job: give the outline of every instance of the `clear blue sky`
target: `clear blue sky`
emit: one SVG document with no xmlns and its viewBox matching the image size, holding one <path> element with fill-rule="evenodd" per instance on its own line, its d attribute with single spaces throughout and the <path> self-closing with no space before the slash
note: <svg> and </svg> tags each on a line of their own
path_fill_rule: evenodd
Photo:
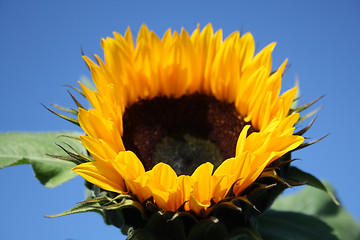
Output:
<svg viewBox="0 0 360 240">
<path fill-rule="evenodd" d="M 293 85 L 296 73 L 301 81 L 302 102 L 307 102 L 321 95 L 327 95 L 321 102 L 323 106 L 315 125 L 307 135 L 317 139 L 330 132 L 329 137 L 317 144 L 294 154 L 302 160 L 295 162 L 299 167 L 333 184 L 344 207 L 360 220 L 359 192 L 358 188 L 360 161 L 358 152 L 360 131 L 358 125 L 360 114 L 358 110 L 360 82 L 359 72 L 360 64 L 360 35 L 359 31 L 360 15 L 360 3 L 356 1 L 234 1 L 152 1 L 97 1 L 32 1 L 0 0 L 0 91 L 0 132 L 15 131 L 36 131 L 81 130 L 46 111 L 39 103 L 73 106 L 63 85 L 76 85 L 81 75 L 90 75 L 81 57 L 81 47 L 87 56 L 97 52 L 101 57 L 100 38 L 112 35 L 113 30 L 123 34 L 128 25 L 136 33 L 143 22 L 160 36 L 170 27 L 178 31 L 182 26 L 191 32 L 198 22 L 202 27 L 211 22 L 215 29 L 223 28 L 225 36 L 234 31 L 252 32 L 259 49 L 274 41 L 278 42 L 274 52 L 274 67 L 278 66 L 287 57 L 291 66 L 284 78 L 284 89 Z M 43 215 L 49 215 L 65 211 L 84 198 L 83 180 L 79 177 L 54 189 L 46 189 L 35 179 L 29 166 L 19 166 L 0 170 L 0 205 L 2 209 L 0 220 L 0 239 L 20 240 L 25 239 L 53 240 L 118 239 L 120 231 L 114 227 L 105 226 L 100 216 L 93 213 L 68 216 L 57 219 L 44 219 Z"/>
</svg>

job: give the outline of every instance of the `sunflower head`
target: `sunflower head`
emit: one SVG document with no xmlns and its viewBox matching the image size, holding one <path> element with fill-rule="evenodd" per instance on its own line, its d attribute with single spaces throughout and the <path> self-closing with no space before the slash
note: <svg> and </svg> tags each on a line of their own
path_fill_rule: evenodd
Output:
<svg viewBox="0 0 360 240">
<path fill-rule="evenodd" d="M 288 187 L 299 184 L 290 165 L 292 151 L 302 146 L 304 139 L 300 134 L 294 134 L 294 126 L 299 119 L 299 113 L 291 107 L 297 91 L 295 87 L 281 94 L 281 82 L 287 60 L 276 69 L 272 70 L 272 52 L 276 43 L 269 44 L 256 55 L 253 37 L 249 32 L 241 36 L 237 31 L 223 40 L 222 31 L 214 32 L 210 24 L 203 29 L 197 28 L 190 34 L 182 28 L 180 33 L 169 30 L 160 38 L 143 24 L 135 41 L 129 28 L 123 36 L 114 32 L 114 38 L 102 39 L 101 44 L 104 51 L 104 60 L 95 55 L 95 61 L 84 56 L 97 90 L 93 90 L 80 83 L 81 91 L 91 104 L 90 110 L 79 106 L 77 122 L 86 133 L 81 140 L 91 156 L 72 169 L 86 179 L 88 187 L 91 191 L 89 205 L 96 203 L 97 210 L 101 211 L 109 223 L 121 228 L 132 236 L 168 238 L 167 232 L 178 232 L 179 239 L 197 239 L 198 234 L 207 234 L 221 238 L 240 228 L 250 228 L 253 217 L 266 210 L 279 193 Z"/>
</svg>

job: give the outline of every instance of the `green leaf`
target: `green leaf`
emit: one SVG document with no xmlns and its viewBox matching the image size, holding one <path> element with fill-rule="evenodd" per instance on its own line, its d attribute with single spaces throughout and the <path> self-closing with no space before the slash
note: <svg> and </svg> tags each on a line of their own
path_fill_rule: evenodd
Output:
<svg viewBox="0 0 360 240">
<path fill-rule="evenodd" d="M 301 212 L 318 218 L 325 222 L 334 229 L 335 234 L 340 238 L 338 239 L 347 240 L 360 239 L 360 225 L 343 207 L 336 205 L 326 193 L 317 189 L 309 187 L 306 187 L 298 193 L 291 195 L 279 197 L 272 206 L 272 209 L 287 211 Z M 326 185 L 328 189 L 332 188 L 328 185 Z"/>
<path fill-rule="evenodd" d="M 46 155 L 46 154 L 59 155 L 66 155 L 66 153 L 59 147 L 56 144 L 64 145 L 64 141 L 69 144 L 79 152 L 85 153 L 85 149 L 80 142 L 70 138 L 64 137 L 67 136 L 77 137 L 81 134 L 77 132 L 62 132 L 40 133 L 30 133 L 12 132 L 10 133 L 0 133 L 0 169 L 5 167 L 23 164 L 31 164 L 36 177 L 41 183 L 47 187 L 55 187 L 71 179 L 77 175 L 77 174 L 70 170 L 76 165 L 74 163 L 54 158 Z"/>
<path fill-rule="evenodd" d="M 293 166 L 292 165 L 289 169 L 288 173 L 287 178 L 290 179 L 300 182 L 304 182 L 303 183 L 313 187 L 317 188 L 326 192 L 327 192 L 334 202 L 335 204 L 339 205 L 339 203 L 336 198 L 331 191 L 329 191 L 325 185 L 318 179 L 312 175 L 301 170 Z"/>
<path fill-rule="evenodd" d="M 307 215 L 299 213 L 293 212 L 285 212 L 279 211 L 269 210 L 261 216 L 258 220 L 258 230 L 263 239 L 270 240 L 337 240 L 338 238 L 333 234 L 333 229 L 326 224 L 320 220 L 314 217 Z"/>
</svg>

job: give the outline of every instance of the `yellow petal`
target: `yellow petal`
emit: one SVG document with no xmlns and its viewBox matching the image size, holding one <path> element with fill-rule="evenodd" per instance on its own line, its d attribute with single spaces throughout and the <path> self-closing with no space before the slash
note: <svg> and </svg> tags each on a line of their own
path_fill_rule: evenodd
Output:
<svg viewBox="0 0 360 240">
<path fill-rule="evenodd" d="M 250 125 L 246 125 L 242 130 L 237 141 L 236 148 L 236 152 L 235 156 L 237 156 L 241 153 L 243 152 L 244 147 L 248 131 L 250 127 Z"/>
<path fill-rule="evenodd" d="M 106 190 L 120 193 L 124 193 L 126 190 L 123 178 L 121 176 L 112 166 L 112 165 L 107 163 L 101 162 L 88 162 L 90 163 L 85 163 L 78 165 L 72 169 L 74 171 L 88 181 L 101 188 Z"/>
</svg>

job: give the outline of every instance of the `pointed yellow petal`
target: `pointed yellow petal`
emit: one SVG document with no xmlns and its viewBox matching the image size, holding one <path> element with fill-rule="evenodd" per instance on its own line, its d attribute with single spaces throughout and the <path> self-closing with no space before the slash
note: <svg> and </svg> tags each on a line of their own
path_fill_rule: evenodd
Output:
<svg viewBox="0 0 360 240">
<path fill-rule="evenodd" d="M 236 152 L 235 156 L 237 156 L 241 153 L 243 152 L 244 147 L 248 131 L 250 127 L 250 125 L 246 125 L 242 130 L 237 141 L 236 148 Z"/>
<path fill-rule="evenodd" d="M 110 165 L 103 162 L 88 162 L 90 163 L 85 163 L 78 165 L 72 169 L 74 171 L 88 181 L 101 188 L 106 190 L 120 193 L 124 193 L 125 187 L 124 181 L 120 174 L 113 168 L 111 164 Z"/>
</svg>

